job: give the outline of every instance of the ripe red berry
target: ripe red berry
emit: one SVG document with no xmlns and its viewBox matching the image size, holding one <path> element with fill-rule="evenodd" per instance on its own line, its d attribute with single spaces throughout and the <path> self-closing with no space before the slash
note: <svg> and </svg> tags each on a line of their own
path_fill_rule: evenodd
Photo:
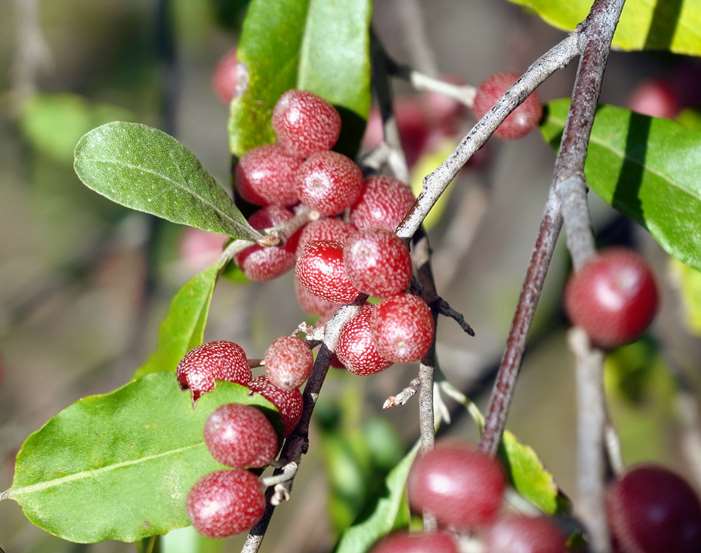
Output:
<svg viewBox="0 0 701 553">
<path fill-rule="evenodd" d="M 295 274 L 294 282 L 296 298 L 299 306 L 304 312 L 322 317 L 333 312 L 343 304 L 331 302 L 313 294 L 304 286 L 300 283 L 298 278 Z M 300 247 L 298 251 L 302 249 Z"/>
<path fill-rule="evenodd" d="M 617 248 L 605 251 L 585 265 L 570 278 L 565 291 L 565 308 L 572 322 L 585 330 L 595 344 L 604 347 L 614 347 L 636 339 L 646 330 L 657 312 L 658 295 L 654 277 L 646 261 L 634 251 Z"/>
<path fill-rule="evenodd" d="M 536 93 L 532 92 L 525 101 L 508 116 L 495 131 L 495 135 L 504 139 L 516 139 L 525 136 L 537 126 L 542 115 L 542 105 Z M 473 108 L 475 114 L 478 119 L 482 118 L 518 79 L 518 75 L 511 73 L 499 73 L 492 75 L 479 86 L 475 96 Z"/>
<path fill-rule="evenodd" d="M 382 357 L 377 349 L 371 326 L 372 316 L 376 306 L 366 305 L 361 308 L 360 312 L 344 325 L 340 334 L 336 350 L 336 355 L 341 364 L 351 373 L 364 376 L 377 373 L 390 366 L 391 362 Z"/>
<path fill-rule="evenodd" d="M 299 90 L 289 90 L 282 95 L 276 104 L 273 112 L 272 123 L 279 144 L 291 155 L 302 158 L 308 157 L 313 153 L 331 149 L 336 143 L 340 134 L 341 124 L 341 118 L 335 108 L 323 99 L 313 93 Z"/>
<path fill-rule="evenodd" d="M 565 536 L 547 517 L 541 516 L 510 515 L 500 519 L 486 532 L 485 541 L 485 553 L 517 552 L 522 553 L 567 553 Z"/>
<path fill-rule="evenodd" d="M 408 481 L 408 493 L 411 506 L 418 512 L 431 512 L 440 524 L 464 530 L 489 524 L 494 520 L 500 508 L 505 488 L 505 478 L 500 465 L 494 458 L 464 444 L 454 443 L 443 443 L 418 457 L 412 466 Z"/>
<path fill-rule="evenodd" d="M 649 80 L 641 84 L 635 89 L 628 102 L 630 109 L 636 112 L 654 117 L 667 118 L 675 118 L 678 114 L 681 108 L 679 99 L 677 94 L 669 83 L 661 80 Z"/>
<path fill-rule="evenodd" d="M 180 245 L 180 253 L 183 263 L 191 270 L 196 272 L 204 269 L 217 260 L 229 238 L 225 235 L 204 231 L 190 227 L 186 227 L 182 235 Z"/>
<path fill-rule="evenodd" d="M 220 59 L 215 69 L 212 79 L 212 87 L 222 103 L 227 104 L 236 96 L 240 95 L 240 90 L 245 87 L 246 81 L 245 69 L 237 62 L 236 50 L 232 49 Z"/>
<path fill-rule="evenodd" d="M 222 464 L 237 468 L 255 468 L 268 466 L 274 459 L 278 450 L 278 439 L 277 434 L 271 423 L 259 409 L 253 406 L 236 404 L 231 403 L 218 408 L 208 417 L 204 431 L 205 442 L 213 457 Z"/>
<path fill-rule="evenodd" d="M 214 538 L 222 538 L 249 530 L 263 515 L 265 508 L 265 499 L 259 480 L 252 473 L 242 470 L 225 470 L 211 473 L 205 476 L 196 483 L 188 494 L 187 503 L 187 510 L 194 527 L 203 535 Z"/>
<path fill-rule="evenodd" d="M 426 532 L 418 533 L 398 532 L 386 537 L 376 544 L 371 551 L 371 553 L 458 553 L 458 548 L 452 537 L 448 533 L 442 532 Z"/>
<path fill-rule="evenodd" d="M 247 385 L 252 377 L 245 352 L 238 344 L 227 341 L 210 341 L 188 352 L 178 365 L 176 374 L 182 390 L 191 390 L 193 401 L 197 401 L 201 395 L 214 389 L 216 380 L 222 380 Z"/>
<path fill-rule="evenodd" d="M 642 465 L 629 470 L 609 488 L 607 500 L 607 510 L 612 530 L 625 553 L 659 553 L 663 552 L 686 553 L 698 552 L 701 544 L 701 502 L 689 484 L 679 476 L 663 467 L 654 465 Z"/>
<path fill-rule="evenodd" d="M 296 264 L 296 275 L 301 285 L 317 296 L 332 302 L 343 304 L 351 303 L 359 293 L 350 280 L 343 261 L 343 246 L 337 242 L 329 241 L 316 241 L 307 244 L 304 250 L 300 255 Z"/>
<path fill-rule="evenodd" d="M 324 151 L 312 155 L 302 164 L 297 173 L 297 192 L 301 202 L 321 214 L 328 216 L 337 214 L 354 204 L 362 192 L 363 188 L 363 177 L 362 172 L 358 165 L 349 158 L 341 154 L 330 151 Z"/>
<path fill-rule="evenodd" d="M 375 309 L 371 323 L 378 351 L 385 359 L 397 363 L 406 363 L 420 360 L 429 350 L 434 334 L 434 324 L 431 311 L 427 304 L 419 297 L 409 294 L 403 294 L 383 300 Z"/>
<path fill-rule="evenodd" d="M 334 241 L 344 245 L 348 237 L 353 234 L 356 230 L 354 226 L 340 219 L 332 218 L 323 218 L 309 223 L 303 228 L 299 241 L 298 250 L 298 254 L 304 251 L 305 245 L 311 242 L 321 240 L 328 241 Z"/>
<path fill-rule="evenodd" d="M 283 336 L 273 341 L 265 354 L 264 362 L 268 379 L 277 386 L 285 390 L 290 390 L 297 388 L 309 378 L 313 363 L 312 353 L 308 345 L 301 339 L 293 336 Z"/>
<path fill-rule="evenodd" d="M 349 221 L 360 230 L 379 228 L 394 232 L 397 227 L 414 205 L 415 199 L 409 187 L 403 182 L 388 176 L 375 176 L 367 178 L 365 190 L 359 201 L 352 209 Z"/>
<path fill-rule="evenodd" d="M 264 376 L 259 376 L 250 381 L 248 386 L 251 391 L 259 393 L 276 407 L 280 415 L 283 426 L 284 435 L 290 434 L 294 429 L 298 423 L 302 413 L 303 407 L 303 400 L 301 392 L 296 388 L 288 391 L 277 387 Z"/>
<path fill-rule="evenodd" d="M 344 249 L 344 261 L 347 272 L 354 286 L 363 293 L 380 297 L 387 297 L 405 292 L 410 285 L 412 273 L 412 265 L 409 250 L 405 243 L 392 232 L 381 229 L 358 231 L 349 238 Z"/>
<path fill-rule="evenodd" d="M 300 159 L 287 155 L 280 145 L 266 145 L 250 150 L 240 159 L 236 167 L 236 187 L 242 198 L 251 203 L 261 205 L 275 204 L 285 206 L 290 206 L 299 202 L 298 198 L 295 179 L 296 173 L 302 163 Z"/>
</svg>

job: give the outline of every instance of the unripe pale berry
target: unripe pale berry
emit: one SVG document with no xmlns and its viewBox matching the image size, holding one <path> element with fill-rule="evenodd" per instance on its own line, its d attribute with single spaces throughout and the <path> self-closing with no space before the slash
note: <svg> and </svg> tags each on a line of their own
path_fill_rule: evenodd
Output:
<svg viewBox="0 0 701 553">
<path fill-rule="evenodd" d="M 187 503 L 187 510 L 194 527 L 203 535 L 214 538 L 222 538 L 249 530 L 262 516 L 265 509 L 265 498 L 258 478 L 251 473 L 243 470 L 226 470 L 211 473 L 205 476 L 196 483 L 188 494 Z"/>
<path fill-rule="evenodd" d="M 217 409 L 209 416 L 205 425 L 204 434 L 205 442 L 212 456 L 220 463 L 237 468 L 255 468 L 268 466 L 274 459 L 278 450 L 278 440 L 277 433 L 268 419 L 259 409 L 253 406 L 236 404 L 225 404 Z"/>
<path fill-rule="evenodd" d="M 300 159 L 287 155 L 280 145 L 266 145 L 250 150 L 240 159 L 236 167 L 236 187 L 241 196 L 248 202 L 259 205 L 275 204 L 285 206 L 290 206 L 299 202 L 298 198 L 295 179 L 297 171 L 302 163 Z"/>
<path fill-rule="evenodd" d="M 232 49 L 219 60 L 215 69 L 212 79 L 212 87 L 222 103 L 227 104 L 237 95 L 237 89 L 239 84 L 241 71 L 237 59 L 236 50 Z"/>
<path fill-rule="evenodd" d="M 431 311 L 427 304 L 419 297 L 409 294 L 403 294 L 386 299 L 376 306 L 371 324 L 378 351 L 385 359 L 397 363 L 406 363 L 420 360 L 429 350 L 434 334 L 434 324 Z"/>
<path fill-rule="evenodd" d="M 180 245 L 180 255 L 185 265 L 191 270 L 196 272 L 204 269 L 213 263 L 217 260 L 229 238 L 224 235 L 205 231 L 189 227 L 186 227 L 182 235 Z"/>
<path fill-rule="evenodd" d="M 528 553 L 567 553 L 566 541 L 564 535 L 548 518 L 543 516 L 510 515 L 500 519 L 491 527 L 487 530 L 485 538 L 485 553 L 505 553 L 509 552 Z"/>
<path fill-rule="evenodd" d="M 609 488 L 607 500 L 607 511 L 612 530 L 624 553 L 693 553 L 698 552 L 701 544 L 701 504 L 696 493 L 684 479 L 663 467 L 654 465 L 642 465 L 629 470 Z"/>
<path fill-rule="evenodd" d="M 297 388 L 307 380 L 311 372 L 313 361 L 312 352 L 306 343 L 299 338 L 292 336 L 283 336 L 273 341 L 265 354 L 264 363 L 268 379 L 277 386 L 285 390 L 290 390 Z"/>
<path fill-rule="evenodd" d="M 399 224 L 413 207 L 415 200 L 410 188 L 400 180 L 387 176 L 375 176 L 367 178 L 365 189 L 360 199 L 352 209 L 349 221 L 360 230 L 379 228 L 394 232 Z"/>
<path fill-rule="evenodd" d="M 411 281 L 412 267 L 409 250 L 405 243 L 392 232 L 381 229 L 358 231 L 349 238 L 344 249 L 344 261 L 347 272 L 354 286 L 363 293 L 380 297 L 386 297 L 395 295 L 405 292 L 408 288 Z"/>
<path fill-rule="evenodd" d="M 525 101 L 510 114 L 499 126 L 494 134 L 502 139 L 516 139 L 525 136 L 537 126 L 542 115 L 542 105 L 536 93 L 532 92 Z M 475 114 L 478 119 L 482 118 L 518 79 L 518 75 L 511 73 L 498 73 L 492 75 L 479 86 L 475 96 L 473 108 Z"/>
<path fill-rule="evenodd" d="M 497 460 L 465 444 L 453 443 L 439 443 L 436 447 L 417 457 L 411 469 L 408 481 L 408 493 L 411 506 L 417 512 L 428 512 L 433 514 L 440 524 L 464 530 L 487 525 L 494 520 L 501 506 L 506 483 L 503 472 Z"/>
<path fill-rule="evenodd" d="M 677 94 L 669 83 L 661 80 L 649 80 L 641 84 L 635 89 L 628 102 L 630 109 L 636 112 L 654 117 L 665 118 L 675 118 L 678 114 L 681 108 L 679 99 Z"/>
<path fill-rule="evenodd" d="M 259 376 L 249 382 L 248 388 L 253 392 L 259 393 L 276 407 L 280 415 L 283 426 L 284 435 L 287 435 L 292 432 L 298 423 L 302 414 L 303 406 L 303 400 L 301 392 L 296 388 L 288 391 L 277 387 L 264 376 Z"/>
<path fill-rule="evenodd" d="M 177 368 L 176 374 L 182 390 L 191 390 L 193 401 L 198 400 L 201 395 L 214 389 L 217 379 L 247 385 L 252 377 L 245 352 L 238 344 L 228 341 L 210 341 L 191 350 L 180 362 Z"/>
<path fill-rule="evenodd" d="M 584 265 L 581 269 L 571 276 L 565 291 L 565 308 L 572 322 L 585 330 L 595 344 L 604 347 L 615 347 L 636 339 L 646 330 L 657 312 L 658 294 L 653 274 L 644 258 L 632 251 L 619 248 L 614 248 L 605 251 Z"/>
<path fill-rule="evenodd" d="M 304 286 L 299 281 L 298 277 L 295 274 L 294 285 L 296 298 L 299 306 L 304 312 L 322 317 L 334 311 L 343 304 L 331 302 L 312 293 Z M 300 245 L 298 252 L 302 249 Z"/>
<path fill-rule="evenodd" d="M 342 365 L 351 373 L 364 376 L 377 373 L 390 366 L 391 362 L 382 357 L 377 349 L 374 336 L 371 327 L 372 316 L 375 306 L 365 304 L 358 313 L 343 326 L 336 349 L 336 356 Z"/>
<path fill-rule="evenodd" d="M 363 176 L 360 167 L 352 160 L 342 154 L 330 151 L 324 151 L 312 155 L 302 164 L 297 172 L 297 193 L 301 202 L 321 214 L 328 216 L 338 214 L 355 203 L 363 189 Z"/>
<path fill-rule="evenodd" d="M 419 533 L 397 532 L 386 537 L 376 544 L 371 551 L 371 553 L 458 553 L 458 548 L 454 540 L 450 534 L 443 532 L 423 532 Z"/>
<path fill-rule="evenodd" d="M 299 90 L 289 90 L 282 95 L 276 104 L 273 112 L 272 123 L 278 142 L 289 154 L 301 158 L 305 158 L 316 152 L 328 150 L 336 144 L 341 128 L 341 118 L 335 108 L 323 99 L 313 93 Z"/>
<path fill-rule="evenodd" d="M 304 251 L 305 245 L 311 242 L 321 240 L 328 241 L 334 241 L 344 245 L 348 237 L 352 235 L 356 230 L 354 226 L 340 219 L 334 218 L 324 218 L 308 223 L 304 228 L 299 239 L 298 254 Z"/>
<path fill-rule="evenodd" d="M 296 275 L 301 285 L 317 296 L 332 302 L 343 304 L 351 303 L 359 293 L 350 280 L 343 261 L 343 246 L 337 242 L 329 241 L 315 241 L 307 244 L 303 252 L 301 252 L 296 264 Z"/>
</svg>

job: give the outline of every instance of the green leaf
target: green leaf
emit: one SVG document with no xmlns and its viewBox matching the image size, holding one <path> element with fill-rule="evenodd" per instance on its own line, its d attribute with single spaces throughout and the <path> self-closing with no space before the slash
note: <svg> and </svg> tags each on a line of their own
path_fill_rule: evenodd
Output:
<svg viewBox="0 0 701 553">
<path fill-rule="evenodd" d="M 588 185 L 608 203 L 623 213 L 644 225 L 659 244 L 670 254 L 696 269 L 701 269 L 701 195 L 701 130 L 690 129 L 670 120 L 653 118 L 613 106 L 601 106 L 597 112 L 592 132 L 585 169 Z M 541 128 L 544 138 L 556 149 L 558 145 L 569 106 L 568 100 L 554 100 L 547 105 L 547 113 Z"/>
<path fill-rule="evenodd" d="M 175 139 L 162 131 L 137 123 L 112 122 L 94 129 L 81 138 L 75 149 L 75 171 L 85 185 L 115 202 L 130 208 L 152 214 L 177 223 L 189 225 L 204 230 L 228 234 L 234 238 L 257 239 L 261 235 L 250 227 L 225 190 L 201 165 L 195 156 Z"/>
<path fill-rule="evenodd" d="M 456 142 L 450 138 L 445 138 L 435 147 L 429 151 L 424 153 L 420 156 L 412 169 L 410 183 L 414 195 L 417 196 L 423 191 L 423 181 L 424 177 L 432 172 L 452 153 L 456 146 Z M 423 222 L 425 228 L 430 229 L 439 223 L 444 213 L 450 202 L 450 198 L 455 187 L 450 186 L 439 198 Z"/>
<path fill-rule="evenodd" d="M 411 450 L 396 466 L 388 475 L 385 481 L 386 489 L 384 496 L 380 498 L 373 512 L 365 519 L 356 523 L 344 532 L 335 550 L 336 553 L 363 553 L 369 550 L 376 541 L 400 526 L 404 523 L 403 516 L 407 513 L 403 510 L 404 502 L 404 489 L 412 463 L 419 449 L 418 442 Z"/>
<path fill-rule="evenodd" d="M 670 272 L 673 276 L 677 286 L 684 312 L 684 320 L 687 330 L 691 333 L 697 336 L 701 336 L 701 272 L 690 267 L 674 259 L 670 259 Z"/>
<path fill-rule="evenodd" d="M 678 54 L 701 55 L 701 3 L 696 0 L 628 0 L 625 4 L 613 41 L 613 47 L 624 50 L 669 50 Z M 526 7 L 534 11 L 549 24 L 564 30 L 573 30 L 589 13 L 593 0 L 509 0 L 512 2 Z"/>
<path fill-rule="evenodd" d="M 275 141 L 271 121 L 273 107 L 282 93 L 293 88 L 305 89 L 320 95 L 338 108 L 344 120 L 340 143 L 345 151 L 352 153 L 358 145 L 371 103 L 369 47 L 369 29 L 372 7 L 371 0 L 252 0 L 248 9 L 237 51 L 238 60 L 246 67 L 247 85 L 244 92 L 232 101 L 229 128 L 230 149 L 233 153 L 240 156 L 252 148 Z"/>
<path fill-rule="evenodd" d="M 160 553 L 222 553 L 226 544 L 225 540 L 210 539 L 199 534 L 193 527 L 189 526 L 188 527 L 177 529 L 170 532 L 161 538 Z"/>
<path fill-rule="evenodd" d="M 247 388 L 227 382 L 219 382 L 216 390 L 203 396 L 193 408 L 189 393 L 181 392 L 173 375 L 169 373 L 156 373 L 132 382 L 108 394 L 87 397 L 63 410 L 27 439 L 17 455 L 13 484 L 8 497 L 19 503 L 28 519 L 37 526 L 58 537 L 79 543 L 92 543 L 107 540 L 134 542 L 144 537 L 161 534 L 189 524 L 185 506 L 187 493 L 194 483 L 206 473 L 223 468 L 210 455 L 203 441 L 203 429 L 206 418 L 217 406 L 232 402 L 257 405 L 274 414 L 274 407 L 258 394 L 250 395 Z"/>
<path fill-rule="evenodd" d="M 165 317 L 160 326 L 158 344 L 155 351 L 144 364 L 134 373 L 134 378 L 139 378 L 150 373 L 164 371 L 174 371 L 180 361 L 186 353 L 203 342 L 205 328 L 211 303 L 221 266 L 216 264 L 196 275 L 183 285 L 173 298 Z"/>
</svg>

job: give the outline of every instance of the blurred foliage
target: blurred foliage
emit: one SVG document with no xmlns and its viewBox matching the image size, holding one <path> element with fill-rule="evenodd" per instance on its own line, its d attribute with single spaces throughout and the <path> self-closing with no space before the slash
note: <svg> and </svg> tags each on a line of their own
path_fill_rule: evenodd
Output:
<svg viewBox="0 0 701 553">
<path fill-rule="evenodd" d="M 446 138 L 429 151 L 422 154 L 412 168 L 410 182 L 412 190 L 415 196 L 419 195 L 423 187 L 423 178 L 437 168 L 448 156 L 454 150 L 456 143 L 454 140 Z M 452 182 L 440 197 L 424 221 L 424 227 L 429 230 L 436 225 L 441 219 L 449 202 L 454 189 Z"/>
<path fill-rule="evenodd" d="M 684 313 L 684 322 L 688 331 L 693 335 L 701 336 L 701 272 L 693 268 L 688 266 L 677 260 L 669 258 L 669 270 L 677 285 Z"/>
</svg>

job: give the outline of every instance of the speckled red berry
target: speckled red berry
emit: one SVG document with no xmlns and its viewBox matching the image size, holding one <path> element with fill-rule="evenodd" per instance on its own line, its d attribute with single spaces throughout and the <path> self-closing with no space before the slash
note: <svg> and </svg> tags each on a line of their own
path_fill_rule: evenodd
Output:
<svg viewBox="0 0 701 553">
<path fill-rule="evenodd" d="M 293 431 L 300 419 L 303 408 L 303 400 L 301 392 L 296 388 L 288 391 L 277 387 L 264 376 L 259 376 L 250 381 L 248 385 L 249 389 L 253 392 L 259 393 L 277 408 L 282 421 L 284 434 L 287 435 Z"/>
<path fill-rule="evenodd" d="M 249 530 L 261 517 L 265 509 L 265 499 L 260 482 L 256 476 L 244 470 L 216 471 L 205 476 L 196 483 L 188 494 L 187 508 L 190 519 L 198 532 L 208 537 L 217 538 L 226 537 Z"/>
<path fill-rule="evenodd" d="M 330 151 L 315 153 L 307 159 L 300 167 L 297 173 L 297 193 L 301 202 L 321 214 L 328 216 L 338 214 L 355 203 L 363 191 L 363 177 L 361 169 L 354 161 L 342 154 Z"/>
<path fill-rule="evenodd" d="M 388 297 L 405 292 L 408 288 L 411 281 L 412 267 L 409 250 L 405 243 L 392 232 L 381 229 L 358 231 L 349 238 L 344 248 L 344 261 L 347 272 L 354 286 L 363 293 L 380 297 Z"/>
<path fill-rule="evenodd" d="M 361 308 L 360 312 L 344 325 L 340 334 L 336 350 L 336 355 L 341 364 L 351 373 L 364 376 L 377 373 L 390 366 L 391 362 L 382 357 L 378 352 L 371 326 L 372 314 L 376 306 L 366 305 Z"/>
<path fill-rule="evenodd" d="M 696 493 L 684 479 L 663 467 L 655 465 L 642 465 L 628 470 L 623 476 L 610 486 L 607 498 L 607 511 L 612 530 L 624 553 L 660 553 L 664 552 L 685 553 L 697 553 L 701 544 L 701 503 Z"/>
<path fill-rule="evenodd" d="M 441 524 L 463 530 L 487 525 L 495 519 L 501 505 L 506 484 L 503 472 L 498 462 L 492 457 L 462 443 L 442 443 L 417 458 L 412 466 L 408 481 L 408 491 L 410 504 L 416 512 L 431 512 Z"/>
<path fill-rule="evenodd" d="M 376 544 L 371 551 L 371 553 L 458 553 L 459 550 L 454 540 L 450 534 L 443 532 L 423 532 L 419 533 L 397 532 L 386 537 Z"/>
<path fill-rule="evenodd" d="M 586 264 L 570 278 L 565 291 L 565 308 L 572 322 L 585 330 L 595 344 L 604 347 L 615 347 L 636 339 L 646 330 L 657 312 L 658 294 L 653 274 L 644 258 L 632 251 L 618 248 L 614 248 L 603 252 Z"/>
<path fill-rule="evenodd" d="M 237 190 L 246 201 L 260 205 L 275 204 L 285 206 L 290 206 L 299 202 L 298 198 L 295 179 L 297 171 L 302 163 L 300 159 L 287 155 L 280 145 L 266 145 L 250 150 L 240 159 L 236 167 L 236 182 Z"/>
<path fill-rule="evenodd" d="M 251 468 L 264 467 L 270 464 L 276 456 L 278 449 L 278 437 L 271 423 L 259 409 L 253 406 L 236 404 L 231 403 L 221 406 L 212 413 L 207 420 L 204 431 L 205 442 L 212 456 L 220 463 L 237 468 Z"/>
<path fill-rule="evenodd" d="M 394 232 L 399 224 L 413 207 L 415 199 L 409 187 L 403 182 L 388 176 L 374 176 L 367 179 L 365 189 L 359 201 L 353 206 L 350 217 L 350 222 L 360 230 L 379 228 Z"/>
<path fill-rule="evenodd" d="M 537 126 L 542 115 L 542 105 L 536 93 L 532 92 L 525 101 L 510 114 L 498 127 L 494 134 L 502 139 L 516 139 L 525 136 Z M 474 101 L 473 109 L 477 118 L 481 119 L 520 77 L 514 73 L 498 73 L 491 76 L 481 84 L 477 90 Z"/>
<path fill-rule="evenodd" d="M 313 294 L 304 286 L 300 283 L 298 277 L 295 275 L 294 283 L 296 299 L 300 308 L 306 313 L 322 317 L 336 310 L 342 304 L 331 302 Z"/>
<path fill-rule="evenodd" d="M 284 336 L 274 340 L 269 347 L 264 358 L 264 363 L 267 377 L 275 385 L 285 390 L 291 390 L 300 386 L 307 380 L 311 372 L 313 361 L 312 353 L 308 345 L 301 339 L 293 336 Z"/>
<path fill-rule="evenodd" d="M 343 304 L 351 303 L 359 293 L 350 280 L 343 261 L 343 246 L 337 242 L 329 241 L 315 241 L 307 244 L 297 261 L 296 268 L 296 275 L 301 285 L 317 296 L 332 302 Z"/>
<path fill-rule="evenodd" d="M 195 402 L 202 394 L 214 390 L 216 380 L 223 380 L 244 385 L 248 384 L 252 377 L 245 352 L 238 344 L 228 341 L 210 341 L 188 352 L 178 365 L 176 373 L 178 381 L 183 390 L 190 390 Z"/>
<path fill-rule="evenodd" d="M 383 300 L 375 309 L 371 323 L 378 351 L 385 358 L 396 363 L 406 363 L 420 360 L 428 351 L 432 342 L 434 331 L 434 324 L 431 311 L 427 304 L 419 297 L 409 294 L 404 294 Z"/>
<path fill-rule="evenodd" d="M 289 90 L 282 95 L 276 104 L 273 112 L 272 123 L 279 144 L 291 155 L 302 158 L 308 157 L 313 153 L 331 149 L 336 143 L 341 130 L 341 118 L 335 108 L 318 96 L 310 92 L 298 90 Z"/>
<path fill-rule="evenodd" d="M 565 536 L 547 517 L 541 516 L 510 515 L 500 519 L 486 532 L 485 541 L 485 553 L 504 553 L 508 552 L 529 553 L 567 553 Z"/>
<path fill-rule="evenodd" d="M 340 219 L 334 218 L 324 218 L 308 223 L 303 229 L 299 240 L 298 251 L 298 255 L 302 253 L 305 247 L 309 242 L 322 240 L 325 241 L 334 241 L 344 245 L 348 237 L 353 234 L 356 230 L 354 226 Z"/>
</svg>

